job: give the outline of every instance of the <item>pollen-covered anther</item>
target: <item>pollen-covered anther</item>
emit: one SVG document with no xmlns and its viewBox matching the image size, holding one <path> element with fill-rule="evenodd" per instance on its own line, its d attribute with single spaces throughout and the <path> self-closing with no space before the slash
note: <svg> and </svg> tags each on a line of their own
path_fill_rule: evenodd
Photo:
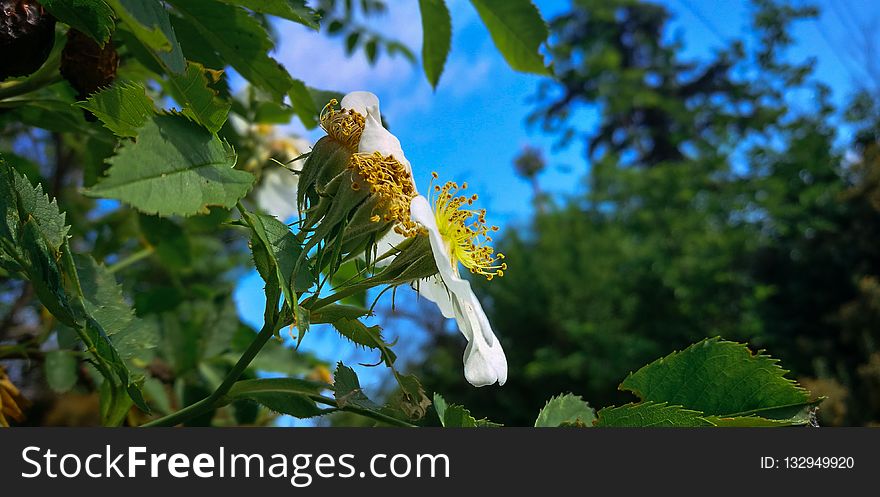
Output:
<svg viewBox="0 0 880 497">
<path fill-rule="evenodd" d="M 394 222 L 394 229 L 397 233 L 407 237 L 415 236 L 422 231 L 421 227 L 410 218 L 410 205 L 413 198 L 417 195 L 411 175 L 407 167 L 391 155 L 384 156 L 379 151 L 371 154 L 358 153 L 352 156 L 349 167 L 363 179 L 370 187 L 370 192 L 381 199 L 377 208 L 382 211 L 382 215 L 376 214 L 371 217 L 371 221 L 378 222 L 383 220 L 387 222 Z"/>
<path fill-rule="evenodd" d="M 434 186 L 434 211 L 439 232 L 449 248 L 450 258 L 453 266 L 460 263 L 472 273 L 483 275 L 489 280 L 497 276 L 502 276 L 507 269 L 507 264 L 501 261 L 505 256 L 501 253 L 495 253 L 494 248 L 489 245 L 492 240 L 488 233 L 498 231 L 498 226 L 487 226 L 485 209 L 476 210 L 467 208 L 479 198 L 476 194 L 469 196 L 458 194 L 467 188 L 467 182 L 460 186 L 454 182 L 448 182 L 441 186 Z M 438 178 L 437 173 L 431 173 L 434 179 Z"/>
<path fill-rule="evenodd" d="M 329 136 L 341 143 L 352 152 L 356 152 L 365 126 L 365 116 L 362 115 L 352 110 L 337 110 L 333 108 L 339 103 L 333 98 L 322 110 L 320 116 L 320 125 Z"/>
</svg>

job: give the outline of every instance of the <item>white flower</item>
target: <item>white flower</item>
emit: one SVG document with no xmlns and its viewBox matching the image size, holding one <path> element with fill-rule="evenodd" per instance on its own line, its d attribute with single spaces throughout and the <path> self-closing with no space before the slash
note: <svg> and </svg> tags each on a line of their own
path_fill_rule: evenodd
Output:
<svg viewBox="0 0 880 497">
<path fill-rule="evenodd" d="M 411 206 L 412 217 L 427 230 L 435 261 L 439 271 L 437 276 L 422 280 L 416 283 L 418 292 L 436 304 L 446 318 L 455 318 L 460 331 L 468 341 L 464 354 L 465 378 L 475 386 L 483 386 L 495 383 L 502 385 L 506 382 L 508 371 L 506 357 L 499 341 L 494 334 L 486 315 L 469 282 L 459 276 L 459 264 L 473 255 L 461 253 L 463 245 L 456 245 L 460 240 L 455 239 L 455 234 L 445 230 L 439 225 L 450 221 L 444 209 L 433 210 L 428 199 L 421 195 L 413 199 Z M 487 248 L 473 244 L 471 239 L 465 250 Z M 501 273 L 506 265 L 500 264 L 494 274 Z"/>
<path fill-rule="evenodd" d="M 399 162 L 404 165 L 409 174 L 409 178 L 413 189 L 417 188 L 412 180 L 412 166 L 405 156 L 398 138 L 388 131 L 382 124 L 378 97 L 371 92 L 357 91 L 346 95 L 340 103 L 342 109 L 356 112 L 365 117 L 364 128 L 358 143 L 358 154 L 371 154 L 378 153 L 384 156 L 392 156 Z"/>
<path fill-rule="evenodd" d="M 395 221 L 395 227 L 377 242 L 378 265 L 390 263 L 394 256 L 388 256 L 408 237 L 427 232 L 435 261 L 439 271 L 438 275 L 412 283 L 419 293 L 438 305 L 444 317 L 455 319 L 461 332 L 469 342 L 464 353 L 465 378 L 474 386 L 483 386 L 498 383 L 503 386 L 507 378 L 507 361 L 500 343 L 494 334 L 483 309 L 468 281 L 459 276 L 459 263 L 473 273 L 483 275 L 490 279 L 496 275 L 502 275 L 507 266 L 486 242 L 492 241 L 488 234 L 498 228 L 485 225 L 485 212 L 467 209 L 477 197 L 454 196 L 456 192 L 467 188 L 451 183 L 435 188 L 437 195 L 433 210 L 428 198 L 420 196 L 413 180 L 411 164 L 406 158 L 398 139 L 382 125 L 378 98 L 370 92 L 352 92 L 340 101 L 341 112 L 331 110 L 322 116 L 322 125 L 327 132 L 352 148 L 357 129 L 351 124 L 363 117 L 363 127 L 357 142 L 357 152 L 352 157 L 353 168 L 370 184 L 372 190 L 387 199 L 385 221 Z"/>
<path fill-rule="evenodd" d="M 465 377 L 472 385 L 481 386 L 497 383 L 502 386 L 507 380 L 507 361 L 501 345 L 494 333 L 483 309 L 468 281 L 459 277 L 459 262 L 474 273 L 486 275 L 490 280 L 495 274 L 502 275 L 506 265 L 498 262 L 504 255 L 494 255 L 491 247 L 484 244 L 491 240 L 487 235 L 492 229 L 485 226 L 485 212 L 465 209 L 475 198 L 456 197 L 452 195 L 459 187 L 452 183 L 437 188 L 438 196 L 433 210 L 427 198 L 418 193 L 413 181 L 410 208 L 411 219 L 419 224 L 427 231 L 439 275 L 413 283 L 419 293 L 438 305 L 444 317 L 456 319 L 459 329 L 468 341 L 464 354 Z M 366 117 L 364 128 L 358 144 L 358 153 L 391 156 L 406 167 L 408 179 L 412 183 L 412 169 L 402 150 L 399 140 L 382 125 L 378 98 L 370 92 L 353 92 L 344 97 L 340 106 L 345 110 L 352 110 Z M 377 242 L 377 254 L 383 254 L 397 247 L 412 230 L 406 229 L 393 229 Z M 475 224 L 467 224 L 472 217 L 477 217 Z M 383 260 L 390 263 L 390 257 Z"/>
<path fill-rule="evenodd" d="M 297 215 L 297 189 L 299 178 L 299 174 L 290 171 L 276 164 L 267 164 L 263 170 L 262 181 L 255 193 L 256 202 L 263 211 L 283 221 L 288 220 Z M 310 150 L 310 145 L 305 140 L 298 138 L 275 138 L 270 143 L 271 154 L 293 171 L 300 172 L 302 168 L 304 160 L 293 160 Z"/>
<path fill-rule="evenodd" d="M 299 176 L 280 167 L 273 167 L 264 171 L 262 181 L 255 194 L 257 205 L 265 212 L 280 220 L 285 221 L 297 215 L 296 194 Z"/>
</svg>

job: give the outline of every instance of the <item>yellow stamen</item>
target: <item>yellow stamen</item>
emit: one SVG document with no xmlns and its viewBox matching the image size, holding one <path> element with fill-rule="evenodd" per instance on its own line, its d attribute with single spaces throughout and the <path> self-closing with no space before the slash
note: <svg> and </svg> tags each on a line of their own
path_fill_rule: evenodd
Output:
<svg viewBox="0 0 880 497">
<path fill-rule="evenodd" d="M 365 116 L 358 113 L 353 110 L 337 110 L 333 108 L 339 103 L 334 99 L 332 99 L 323 108 L 320 115 L 320 124 L 327 134 L 337 141 L 341 143 L 352 152 L 357 152 L 359 142 L 365 126 Z"/>
<path fill-rule="evenodd" d="M 487 244 L 493 240 L 488 233 L 498 231 L 498 226 L 486 226 L 485 209 L 475 210 L 467 208 L 477 199 L 477 195 L 467 196 L 457 194 L 467 188 L 466 182 L 460 186 L 454 182 L 447 182 L 442 187 L 432 185 L 435 217 L 441 237 L 447 244 L 453 268 L 457 269 L 459 262 L 473 273 L 483 275 L 490 281 L 495 276 L 502 277 L 508 265 L 501 261 L 506 257 L 501 253 L 495 253 L 494 248 Z M 438 178 L 437 173 L 431 173 L 434 179 Z"/>
<path fill-rule="evenodd" d="M 370 191 L 379 196 L 381 200 L 379 207 L 383 212 L 383 216 L 375 215 L 371 217 L 372 221 L 396 222 L 394 228 L 397 233 L 410 238 L 422 231 L 421 227 L 410 218 L 410 204 L 416 193 L 412 177 L 406 166 L 401 163 L 391 155 L 383 156 L 379 151 L 371 154 L 353 154 L 349 167 L 361 176 L 365 182 L 370 185 Z"/>
<path fill-rule="evenodd" d="M 9 427 L 9 419 L 20 422 L 24 420 L 23 408 L 26 408 L 30 403 L 23 397 L 21 393 L 8 377 L 4 368 L 0 365 L 0 427 Z"/>
</svg>

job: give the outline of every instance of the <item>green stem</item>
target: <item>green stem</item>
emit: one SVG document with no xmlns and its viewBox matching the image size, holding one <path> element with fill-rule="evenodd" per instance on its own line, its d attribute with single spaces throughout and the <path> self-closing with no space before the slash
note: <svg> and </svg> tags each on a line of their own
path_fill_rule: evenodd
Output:
<svg viewBox="0 0 880 497">
<path fill-rule="evenodd" d="M 61 57 L 61 50 L 57 47 L 52 52 L 44 64 L 35 72 L 25 79 L 18 82 L 0 83 L 0 100 L 24 95 L 64 80 L 59 70 Z"/>
<path fill-rule="evenodd" d="M 167 416 L 144 424 L 143 427 L 174 426 L 192 418 L 208 412 L 213 409 L 224 400 L 224 397 L 267 342 L 275 333 L 275 323 L 266 323 L 255 339 L 226 376 L 219 387 L 208 397 Z"/>
<path fill-rule="evenodd" d="M 118 261 L 107 268 L 110 273 L 115 273 L 127 267 L 148 257 L 153 254 L 155 250 L 152 246 L 149 246 L 131 254 L 127 257 Z"/>
<path fill-rule="evenodd" d="M 334 303 L 347 297 L 361 292 L 378 285 L 382 284 L 381 280 L 373 284 L 371 281 L 372 278 L 368 278 L 364 280 L 348 287 L 342 288 L 337 292 L 326 297 L 314 301 L 304 306 L 313 312 Z"/>
<path fill-rule="evenodd" d="M 0 100 L 2 100 L 27 94 L 34 91 L 61 81 L 62 77 L 57 71 L 53 73 L 47 73 L 26 79 L 20 82 L 0 87 Z"/>
<path fill-rule="evenodd" d="M 0 346 L 0 359 L 24 359 L 28 360 L 37 359 L 41 359 L 44 357 L 44 353 L 38 348 L 33 348 L 33 346 L 28 344 L 16 345 Z"/>
<path fill-rule="evenodd" d="M 309 397 L 318 402 L 330 406 L 339 411 L 346 411 L 376 420 L 391 425 L 401 427 L 416 427 L 416 425 L 398 419 L 378 412 L 349 405 L 341 407 L 335 399 L 319 395 L 313 395 Z"/>
</svg>

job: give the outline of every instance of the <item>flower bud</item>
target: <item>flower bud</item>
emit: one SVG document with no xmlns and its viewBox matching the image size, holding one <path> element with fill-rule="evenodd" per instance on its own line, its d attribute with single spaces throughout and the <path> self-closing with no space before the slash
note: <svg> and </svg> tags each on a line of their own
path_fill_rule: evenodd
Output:
<svg viewBox="0 0 880 497">
<path fill-rule="evenodd" d="M 333 268 L 343 261 L 362 255 L 369 263 L 375 255 L 376 242 L 393 229 L 401 234 L 412 236 L 420 230 L 410 219 L 409 206 L 412 198 L 417 194 L 409 167 L 397 140 L 382 127 L 378 111 L 378 99 L 371 94 L 359 92 L 343 98 L 343 109 L 334 109 L 337 103 L 334 99 L 322 110 L 321 125 L 328 135 L 318 141 L 304 164 L 299 181 L 297 200 L 302 217 L 301 230 L 309 234 L 305 246 L 306 253 L 317 246 L 319 251 L 332 254 L 330 258 L 318 257 L 324 265 L 332 264 Z"/>
</svg>

